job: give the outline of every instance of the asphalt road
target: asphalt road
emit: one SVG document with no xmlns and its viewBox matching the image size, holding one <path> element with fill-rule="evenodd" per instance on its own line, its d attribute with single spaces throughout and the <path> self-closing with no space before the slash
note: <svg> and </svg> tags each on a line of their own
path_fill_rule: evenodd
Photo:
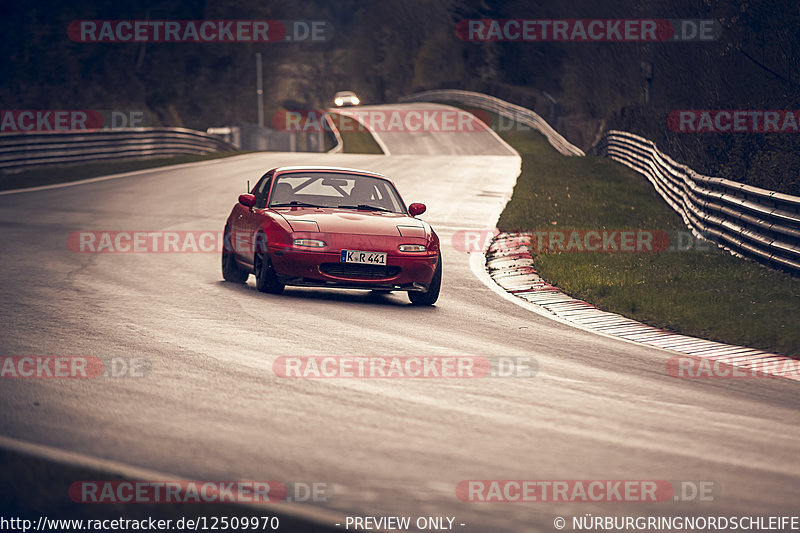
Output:
<svg viewBox="0 0 800 533">
<path fill-rule="evenodd" d="M 690 381 L 668 377 L 664 366 L 671 353 L 590 334 L 544 318 L 501 298 L 474 276 L 467 255 L 449 245 L 455 229 L 491 226 L 512 189 L 520 164 L 516 155 L 432 155 L 382 156 L 264 153 L 143 172 L 130 177 L 0 197 L 0 298 L 0 355 L 75 355 L 146 358 L 153 367 L 147 377 L 134 379 L 0 380 L 0 435 L 188 478 L 327 482 L 333 487 L 329 501 L 313 505 L 334 515 L 455 515 L 458 532 L 553 531 L 553 517 L 580 515 L 768 515 L 797 513 L 800 469 L 796 454 L 800 435 L 797 383 L 777 379 Z M 256 292 L 252 276 L 246 288 L 222 283 L 217 253 L 77 254 L 66 247 L 69 232 L 87 230 L 220 230 L 237 194 L 267 169 L 284 164 L 328 164 L 377 170 L 393 178 L 406 202 L 425 201 L 429 211 L 421 217 L 435 226 L 445 246 L 442 295 L 435 308 L 410 307 L 406 295 L 290 288 L 281 297 Z M 376 380 L 347 379 L 309 380 L 278 378 L 272 371 L 273 360 L 286 355 L 462 355 L 535 358 L 540 368 L 535 378 Z M 457 483 L 471 479 L 584 479 L 714 481 L 714 501 L 683 503 L 464 503 L 455 496 Z M 401 153 L 402 137 L 390 142 Z"/>
<path fill-rule="evenodd" d="M 509 147 L 497 136 L 493 135 L 486 125 L 471 114 L 452 106 L 422 102 L 402 104 L 390 104 L 378 106 L 364 106 L 337 108 L 336 112 L 343 115 L 349 115 L 372 131 L 384 152 L 392 156 L 401 155 L 508 155 Z M 346 126 L 355 127 L 355 125 L 344 122 Z"/>
</svg>

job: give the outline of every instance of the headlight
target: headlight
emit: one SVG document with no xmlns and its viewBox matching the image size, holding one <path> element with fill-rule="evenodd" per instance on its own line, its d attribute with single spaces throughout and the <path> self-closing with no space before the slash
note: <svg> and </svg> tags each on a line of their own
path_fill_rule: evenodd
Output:
<svg viewBox="0 0 800 533">
<path fill-rule="evenodd" d="M 293 243 L 295 246 L 312 247 L 325 247 L 326 245 L 325 241 L 314 239 L 294 239 Z"/>
<path fill-rule="evenodd" d="M 425 245 L 411 244 L 403 244 L 398 247 L 399 251 L 404 252 L 425 252 L 427 249 Z"/>
<path fill-rule="evenodd" d="M 360 102 L 359 98 L 354 96 L 354 97 L 351 98 L 351 103 L 354 105 L 358 105 Z"/>
<path fill-rule="evenodd" d="M 335 102 L 335 105 L 340 106 L 343 104 L 343 100 L 340 98 L 336 98 L 334 102 Z"/>
</svg>

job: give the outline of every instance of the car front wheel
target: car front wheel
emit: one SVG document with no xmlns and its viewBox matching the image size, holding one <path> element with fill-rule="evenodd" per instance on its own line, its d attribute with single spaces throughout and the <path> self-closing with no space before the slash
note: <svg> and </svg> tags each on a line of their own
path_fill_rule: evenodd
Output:
<svg viewBox="0 0 800 533">
<path fill-rule="evenodd" d="M 423 306 L 432 305 L 437 301 L 440 291 L 442 276 L 442 263 L 441 252 L 437 259 L 437 263 L 434 275 L 427 291 L 423 292 L 417 291 L 409 291 L 408 294 L 409 299 L 413 305 Z"/>
<path fill-rule="evenodd" d="M 254 257 L 254 271 L 256 279 L 256 286 L 259 291 L 274 294 L 281 294 L 285 288 L 284 284 L 279 281 L 269 256 L 266 250 L 266 239 L 263 234 L 259 234 L 256 243 L 256 251 Z"/>
<path fill-rule="evenodd" d="M 226 226 L 224 233 L 222 256 L 221 259 L 223 280 L 238 284 L 244 284 L 249 276 L 249 273 L 240 269 L 234 257 L 234 249 L 232 245 L 230 230 Z"/>
</svg>

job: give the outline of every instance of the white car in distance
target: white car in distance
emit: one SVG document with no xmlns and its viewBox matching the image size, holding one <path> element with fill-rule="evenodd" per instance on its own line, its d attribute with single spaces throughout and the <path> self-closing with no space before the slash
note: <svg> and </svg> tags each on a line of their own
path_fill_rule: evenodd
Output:
<svg viewBox="0 0 800 533">
<path fill-rule="evenodd" d="M 360 100 L 354 92 L 350 91 L 340 91 L 335 94 L 334 98 L 334 102 L 337 107 L 350 106 L 356 106 L 360 104 Z"/>
</svg>

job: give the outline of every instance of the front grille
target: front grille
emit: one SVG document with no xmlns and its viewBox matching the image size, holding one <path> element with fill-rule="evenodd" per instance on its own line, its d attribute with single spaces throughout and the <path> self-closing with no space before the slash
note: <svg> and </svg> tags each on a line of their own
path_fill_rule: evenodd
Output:
<svg viewBox="0 0 800 533">
<path fill-rule="evenodd" d="M 401 268 L 397 266 L 371 265 L 365 264 L 335 263 L 324 263 L 319 267 L 323 273 L 331 275 L 352 278 L 374 279 L 387 278 L 393 277 L 400 273 Z"/>
</svg>

